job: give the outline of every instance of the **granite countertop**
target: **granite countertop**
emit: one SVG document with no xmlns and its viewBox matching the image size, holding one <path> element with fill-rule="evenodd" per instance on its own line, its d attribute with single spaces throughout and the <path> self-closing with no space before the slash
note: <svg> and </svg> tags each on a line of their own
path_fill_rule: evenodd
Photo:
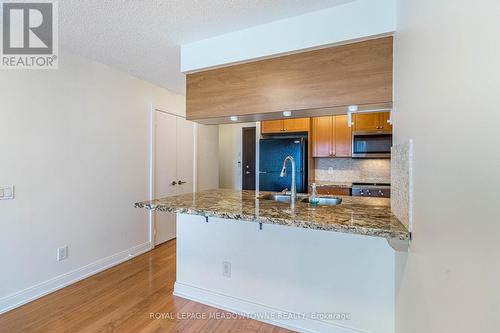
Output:
<svg viewBox="0 0 500 333">
<path fill-rule="evenodd" d="M 222 189 L 218 189 L 168 197 L 149 201 L 136 203 L 134 207 L 162 211 L 173 212 L 258 222 L 259 223 L 273 224 L 337 232 L 374 236 L 390 239 L 409 240 L 409 233 L 405 226 L 390 212 L 390 200 L 385 198 L 376 198 L 341 196 L 342 203 L 335 206 L 323 206 L 311 207 L 308 203 L 298 202 L 293 207 L 288 203 L 262 199 L 255 199 L 255 191 L 241 191 Z M 270 192 L 260 192 L 260 196 Z"/>
</svg>

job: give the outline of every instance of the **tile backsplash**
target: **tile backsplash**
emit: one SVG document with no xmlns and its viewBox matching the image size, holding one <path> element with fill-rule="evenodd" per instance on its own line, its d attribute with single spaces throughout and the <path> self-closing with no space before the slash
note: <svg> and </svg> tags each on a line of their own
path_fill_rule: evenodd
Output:
<svg viewBox="0 0 500 333">
<path fill-rule="evenodd" d="M 389 159 L 362 159 L 340 158 L 316 158 L 315 167 L 315 181 L 327 181 L 343 183 L 344 182 L 355 182 L 378 183 L 391 183 L 391 163 Z"/>
</svg>

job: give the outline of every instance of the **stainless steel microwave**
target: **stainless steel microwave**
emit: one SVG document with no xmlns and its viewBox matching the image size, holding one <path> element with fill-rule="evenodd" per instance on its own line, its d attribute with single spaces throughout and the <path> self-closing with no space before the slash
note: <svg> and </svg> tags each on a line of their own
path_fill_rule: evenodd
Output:
<svg viewBox="0 0 500 333">
<path fill-rule="evenodd" d="M 360 132 L 353 132 L 352 143 L 352 158 L 390 158 L 391 149 L 392 145 L 392 134 L 388 133 Z"/>
</svg>

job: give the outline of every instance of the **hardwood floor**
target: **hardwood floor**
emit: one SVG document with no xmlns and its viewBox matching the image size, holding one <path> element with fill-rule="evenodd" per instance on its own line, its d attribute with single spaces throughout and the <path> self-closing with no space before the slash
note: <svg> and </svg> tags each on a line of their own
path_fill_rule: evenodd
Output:
<svg viewBox="0 0 500 333">
<path fill-rule="evenodd" d="M 157 332 L 269 332 L 278 333 L 291 331 L 245 318 L 215 319 L 209 316 L 219 315 L 230 316 L 227 312 L 171 295 L 175 279 L 175 240 L 166 243 L 147 253 L 74 284 L 0 316 L 0 333 L 29 332 Z M 184 319 L 195 315 L 200 319 Z"/>
</svg>

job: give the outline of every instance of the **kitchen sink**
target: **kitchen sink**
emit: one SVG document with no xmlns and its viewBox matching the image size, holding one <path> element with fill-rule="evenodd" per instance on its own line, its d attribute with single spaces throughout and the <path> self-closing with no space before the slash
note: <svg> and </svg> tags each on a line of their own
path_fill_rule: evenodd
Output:
<svg viewBox="0 0 500 333">
<path fill-rule="evenodd" d="M 259 199 L 267 200 L 271 200 L 281 202 L 287 202 L 287 203 L 291 202 L 291 197 L 290 195 L 280 194 L 265 194 L 267 195 L 260 196 Z M 299 197 L 297 197 L 297 200 L 300 200 Z"/>
<path fill-rule="evenodd" d="M 259 199 L 266 200 L 271 200 L 279 202 L 283 202 L 290 203 L 291 201 L 291 197 L 290 195 L 280 194 L 265 194 L 267 195 L 260 196 Z M 340 204 L 342 201 L 342 199 L 337 197 L 318 197 L 319 200 L 318 205 L 326 205 L 331 206 Z M 297 200 L 298 202 L 309 203 L 309 197 L 305 195 L 301 196 L 297 195 Z"/>
<path fill-rule="evenodd" d="M 318 205 L 327 205 L 331 206 L 340 204 L 342 201 L 342 199 L 337 197 L 318 197 L 319 200 Z M 300 200 L 302 202 L 309 203 L 309 197 L 307 197 Z"/>
</svg>

